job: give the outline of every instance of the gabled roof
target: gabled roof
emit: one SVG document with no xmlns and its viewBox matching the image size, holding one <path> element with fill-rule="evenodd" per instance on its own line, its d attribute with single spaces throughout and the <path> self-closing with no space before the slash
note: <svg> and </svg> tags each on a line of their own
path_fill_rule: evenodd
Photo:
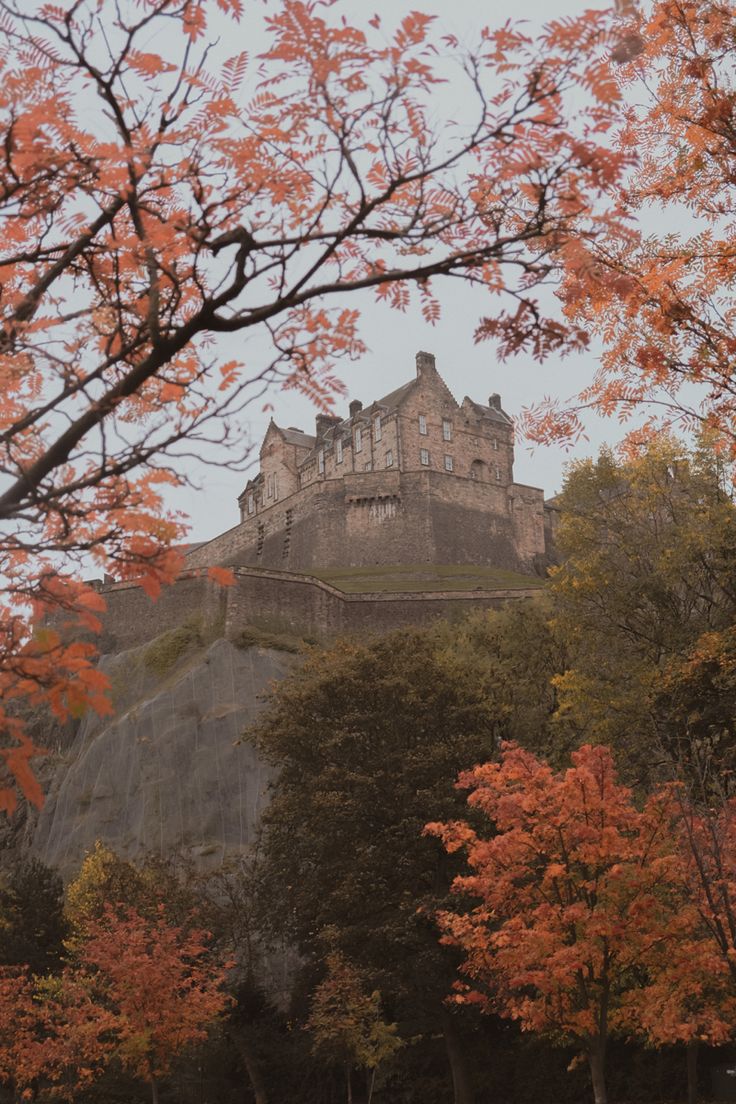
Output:
<svg viewBox="0 0 736 1104">
<path fill-rule="evenodd" d="M 478 403 L 466 396 L 463 403 L 467 402 L 472 408 L 483 416 L 491 420 L 506 424 L 512 424 L 512 419 L 504 410 L 499 407 L 491 406 Z"/>
<path fill-rule="evenodd" d="M 412 379 L 406 383 L 379 399 L 370 404 L 371 408 L 379 407 L 384 407 L 390 410 L 397 408 L 418 380 Z"/>
<path fill-rule="evenodd" d="M 316 443 L 316 437 L 293 427 L 285 428 L 277 427 L 287 444 L 312 450 Z"/>
</svg>

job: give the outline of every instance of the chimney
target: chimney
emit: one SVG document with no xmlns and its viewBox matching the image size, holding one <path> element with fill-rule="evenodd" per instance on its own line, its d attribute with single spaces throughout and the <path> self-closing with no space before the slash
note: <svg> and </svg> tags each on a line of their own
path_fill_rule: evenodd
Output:
<svg viewBox="0 0 736 1104">
<path fill-rule="evenodd" d="M 359 400 L 352 400 L 349 405 L 349 412 L 350 418 L 353 418 L 362 410 L 363 406 L 362 402 Z"/>
<path fill-rule="evenodd" d="M 488 403 L 489 407 L 494 409 L 501 410 L 501 396 L 497 393 L 492 393 L 489 398 Z"/>
<path fill-rule="evenodd" d="M 435 357 L 433 354 L 427 352 L 419 351 L 416 355 L 416 370 L 418 379 L 426 371 L 436 370 Z"/>
<path fill-rule="evenodd" d="M 323 438 L 326 432 L 331 426 L 340 421 L 339 417 L 321 413 L 317 413 L 315 420 L 315 429 L 317 439 Z"/>
</svg>

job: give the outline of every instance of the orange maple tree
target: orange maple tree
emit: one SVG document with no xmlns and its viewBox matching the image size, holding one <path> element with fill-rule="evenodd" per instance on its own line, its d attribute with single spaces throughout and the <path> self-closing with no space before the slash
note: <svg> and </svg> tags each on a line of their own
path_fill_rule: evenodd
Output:
<svg viewBox="0 0 736 1104">
<path fill-rule="evenodd" d="M 714 432 L 729 459 L 736 457 L 736 378 L 733 367 L 736 350 L 736 217 L 733 178 L 736 149 L 736 18 L 731 0 L 660 0 L 648 5 L 629 0 L 619 5 L 620 40 L 613 52 L 614 66 L 625 106 L 616 139 L 637 163 L 623 183 L 617 179 L 613 186 L 628 218 L 608 222 L 608 234 L 570 239 L 562 251 L 564 276 L 560 292 L 568 321 L 599 337 L 604 350 L 595 376 L 576 401 L 547 401 L 527 412 L 526 428 L 536 439 L 575 438 L 583 431 L 583 411 L 589 407 L 624 419 L 643 409 L 649 414 L 644 432 L 666 425 L 684 428 L 704 427 Z"/>
<path fill-rule="evenodd" d="M 458 784 L 471 790 L 468 801 L 491 821 L 496 834 L 480 835 L 465 822 L 429 825 L 427 830 L 440 836 L 449 851 L 465 850 L 471 873 L 457 878 L 453 889 L 480 901 L 475 906 L 439 914 L 445 940 L 459 946 L 466 955 L 462 969 L 471 982 L 458 982 L 456 1000 L 474 1002 L 518 1021 L 522 1028 L 564 1043 L 577 1045 L 589 1063 L 596 1104 L 606 1104 L 605 1060 L 608 1035 L 636 1030 L 638 1023 L 630 992 L 642 981 L 638 968 L 654 946 L 660 950 L 691 931 L 692 915 L 682 907 L 679 857 L 675 841 L 675 807 L 661 796 L 652 797 L 641 812 L 635 806 L 630 790 L 617 782 L 611 754 L 607 748 L 584 746 L 572 755 L 572 767 L 560 774 L 516 745 L 505 745 L 500 762 L 483 764 L 462 775 Z"/>
<path fill-rule="evenodd" d="M 149 1083 L 153 1104 L 158 1102 L 158 1079 L 169 1071 L 172 1059 L 187 1046 L 205 1038 L 209 1026 L 227 1007 L 230 998 L 222 991 L 226 968 L 216 964 L 208 953 L 208 935 L 201 930 L 173 925 L 167 919 L 162 905 L 154 919 L 144 917 L 132 908 L 122 913 L 108 904 L 103 916 L 86 924 L 83 941 L 76 953 L 76 968 L 82 976 L 92 977 L 96 1000 L 113 1020 L 113 1052 L 126 1068 Z"/>
<path fill-rule="evenodd" d="M 536 355 L 578 347 L 585 339 L 579 325 L 546 318 L 536 295 L 571 234 L 594 238 L 601 220 L 585 223 L 590 200 L 619 179 L 628 154 L 607 144 L 617 94 L 606 56 L 616 39 L 604 12 L 552 22 L 535 38 L 513 24 L 482 32 L 475 52 L 437 37 L 430 18 L 414 11 L 391 30 L 375 18 L 356 28 L 340 17 L 339 4 L 286 0 L 265 17 L 268 44 L 259 58 L 218 56 L 214 39 L 248 42 L 241 0 L 142 0 L 130 7 L 83 0 L 56 5 L 37 0 L 0 0 L 0 110 L 5 138 L 0 163 L 3 248 L 0 252 L 0 577 L 0 726 L 5 764 L 31 801 L 42 797 L 28 764 L 35 750 L 22 721 L 23 706 L 49 704 L 59 718 L 87 707 L 105 709 L 105 681 L 94 669 L 94 645 L 80 641 L 79 628 L 96 629 L 103 604 L 98 593 L 76 581 L 79 565 L 93 562 L 120 579 L 135 577 L 153 593 L 182 566 L 172 546 L 184 533 L 183 519 L 163 505 L 166 486 L 182 482 L 189 456 L 242 461 L 238 415 L 272 383 L 299 389 L 324 405 L 339 386 L 333 365 L 362 351 L 358 311 L 344 303 L 347 292 L 369 291 L 399 311 L 416 295 L 430 324 L 438 319 L 437 280 L 455 277 L 484 288 L 498 307 L 482 325 L 505 349 L 528 348 Z M 443 119 L 438 94 L 449 56 L 460 64 L 469 94 L 464 120 Z M 268 339 L 272 352 L 250 362 L 232 358 L 217 344 L 224 335 L 254 331 Z M 0 806 L 12 811 L 16 793 L 11 783 L 0 790 Z"/>
<path fill-rule="evenodd" d="M 74 1100 L 102 1072 L 113 1051 L 114 1017 L 96 1001 L 88 980 L 67 969 L 62 975 L 46 978 L 34 978 L 25 967 L 5 967 L 0 970 L 0 1082 L 11 1086 L 24 1099 L 42 1089 L 46 1098 Z"/>
</svg>

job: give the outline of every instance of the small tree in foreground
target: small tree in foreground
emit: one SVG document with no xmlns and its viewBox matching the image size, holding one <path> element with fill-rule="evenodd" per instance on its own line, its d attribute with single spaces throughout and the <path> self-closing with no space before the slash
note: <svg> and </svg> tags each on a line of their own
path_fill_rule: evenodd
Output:
<svg viewBox="0 0 736 1104">
<path fill-rule="evenodd" d="M 371 1071 L 367 1094 L 367 1104 L 371 1101 L 376 1071 L 381 1064 L 391 1058 L 404 1044 L 398 1036 L 396 1025 L 387 1023 L 381 1017 L 381 1004 L 379 991 L 368 993 L 360 972 L 339 952 L 332 952 L 326 959 L 327 975 L 314 992 L 307 1028 L 313 1036 L 315 1050 L 342 1064 L 345 1070 L 347 1102 L 352 1103 L 352 1068 L 357 1068 Z"/>
<path fill-rule="evenodd" d="M 679 889 L 673 806 L 662 798 L 651 799 L 640 813 L 634 805 L 630 790 L 617 782 L 610 751 L 586 746 L 573 754 L 573 767 L 558 774 L 527 751 L 507 743 L 500 763 L 487 763 L 461 775 L 460 785 L 470 790 L 469 803 L 489 818 L 497 834 L 482 837 L 464 822 L 428 825 L 426 830 L 441 837 L 449 851 L 465 850 L 472 873 L 455 879 L 454 890 L 480 899 L 477 905 L 439 914 L 445 941 L 460 946 L 466 957 L 462 968 L 473 984 L 458 983 L 456 1001 L 471 1001 L 518 1021 L 521 1027 L 557 1042 L 578 1045 L 589 1063 L 596 1104 L 606 1104 L 605 1061 L 608 1036 L 636 1027 L 627 994 L 641 981 L 640 963 L 650 947 L 678 937 L 684 922 Z"/>
<path fill-rule="evenodd" d="M 113 1015 L 115 1026 L 115 1053 L 126 1069 L 149 1082 L 152 1104 L 158 1102 L 158 1079 L 168 1072 L 173 1058 L 189 1045 L 206 1037 L 208 1027 L 226 1007 L 229 999 L 222 990 L 224 970 L 208 959 L 206 933 L 194 930 L 186 931 L 167 922 L 162 906 L 155 919 L 145 918 L 131 908 L 122 916 L 108 906 L 103 917 L 89 923 L 83 943 L 77 952 L 78 968 L 93 977 L 98 1002 Z"/>
</svg>

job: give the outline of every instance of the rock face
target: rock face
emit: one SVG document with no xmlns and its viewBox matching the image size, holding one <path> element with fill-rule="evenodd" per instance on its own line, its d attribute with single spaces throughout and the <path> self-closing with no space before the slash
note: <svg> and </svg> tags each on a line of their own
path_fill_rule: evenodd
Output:
<svg viewBox="0 0 736 1104">
<path fill-rule="evenodd" d="M 55 770 L 53 783 L 33 834 L 32 851 L 67 878 L 75 875 L 85 854 L 99 838 L 124 858 L 135 859 L 151 853 L 167 856 L 185 856 L 201 869 L 209 869 L 249 849 L 267 794 L 269 773 L 250 744 L 236 742 L 261 707 L 261 697 L 271 680 L 283 678 L 294 664 L 293 654 L 255 646 L 239 649 L 223 638 L 205 646 L 171 647 L 171 640 L 160 642 L 103 658 L 100 665 L 112 682 L 115 711 L 113 717 L 85 717 L 72 745 Z"/>
</svg>

